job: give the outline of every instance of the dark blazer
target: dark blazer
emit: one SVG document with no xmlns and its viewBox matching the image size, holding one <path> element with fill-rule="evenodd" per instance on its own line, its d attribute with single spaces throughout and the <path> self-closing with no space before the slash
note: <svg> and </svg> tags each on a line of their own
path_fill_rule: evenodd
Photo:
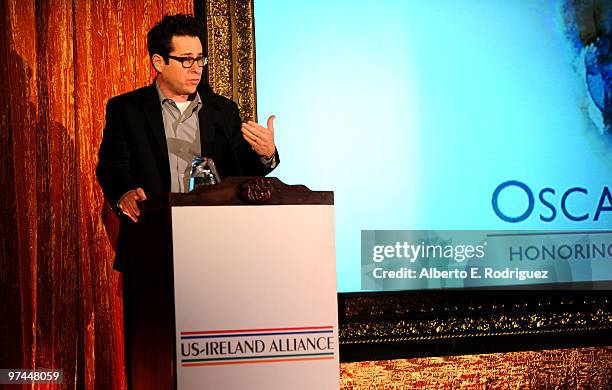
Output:
<svg viewBox="0 0 612 390">
<path fill-rule="evenodd" d="M 110 99 L 106 108 L 106 124 L 99 152 L 99 161 L 96 171 L 97 177 L 104 193 L 111 205 L 115 206 L 122 195 L 128 191 L 139 187 L 143 188 L 148 197 L 170 192 L 170 175 L 167 145 L 166 141 L 161 107 L 157 91 L 154 84 Z M 198 89 L 202 102 L 202 108 L 199 112 L 200 135 L 202 155 L 213 159 L 221 177 L 232 176 L 263 176 L 272 171 L 261 163 L 260 158 L 243 138 L 241 130 L 241 121 L 236 103 L 212 92 L 208 84 L 199 84 Z M 281 161 L 276 155 L 277 163 Z"/>
<path fill-rule="evenodd" d="M 117 203 L 124 193 L 141 186 L 148 198 L 170 192 L 170 174 L 167 145 L 166 141 L 160 100 L 156 88 L 153 84 L 148 86 L 111 98 L 106 105 L 106 123 L 99 151 L 99 162 L 96 169 L 96 174 L 104 194 L 115 212 Z M 232 176 L 263 176 L 269 173 L 272 169 L 265 167 L 260 158 L 243 138 L 241 130 L 241 120 L 236 103 L 213 92 L 207 84 L 202 83 L 197 87 L 203 104 L 199 112 L 200 135 L 202 155 L 213 159 L 221 177 Z M 119 235 L 116 261 L 119 260 L 123 226 L 128 220 L 123 217 Z M 275 161 L 280 162 L 277 152 Z"/>
</svg>

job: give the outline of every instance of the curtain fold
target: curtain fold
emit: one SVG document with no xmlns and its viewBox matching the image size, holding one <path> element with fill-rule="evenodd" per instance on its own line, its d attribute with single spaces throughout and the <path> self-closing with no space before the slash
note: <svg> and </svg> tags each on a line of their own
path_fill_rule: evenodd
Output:
<svg viewBox="0 0 612 390">
<path fill-rule="evenodd" d="M 0 368 L 62 368 L 64 380 L 62 386 L 38 385 L 33 388 L 88 389 L 124 389 L 121 288 L 120 275 L 112 269 L 113 251 L 110 238 L 116 235 L 117 225 L 114 215 L 105 211 L 103 197 L 94 173 L 104 123 L 105 105 L 110 97 L 149 84 L 152 77 L 146 45 L 146 32 L 167 13 L 193 13 L 193 0 L 0 0 L 0 97 L 0 230 L 0 338 L 3 351 L 0 355 Z"/>
</svg>

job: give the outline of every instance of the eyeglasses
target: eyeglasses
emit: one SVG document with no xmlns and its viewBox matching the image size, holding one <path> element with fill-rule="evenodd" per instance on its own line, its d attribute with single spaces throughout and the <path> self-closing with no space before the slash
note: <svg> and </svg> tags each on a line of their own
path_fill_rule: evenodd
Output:
<svg viewBox="0 0 612 390">
<path fill-rule="evenodd" d="M 169 55 L 165 57 L 181 62 L 183 68 L 191 68 L 195 62 L 201 68 L 205 66 L 208 62 L 208 58 L 206 57 L 200 56 L 195 58 L 191 57 L 180 57 Z"/>
</svg>

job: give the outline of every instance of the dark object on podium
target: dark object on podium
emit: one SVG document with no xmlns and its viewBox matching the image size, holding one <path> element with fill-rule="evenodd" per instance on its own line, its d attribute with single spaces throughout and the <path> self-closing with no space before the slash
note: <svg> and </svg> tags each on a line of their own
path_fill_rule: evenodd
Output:
<svg viewBox="0 0 612 390">
<path fill-rule="evenodd" d="M 177 206 L 270 205 L 293 204 L 333 204 L 333 193 L 312 191 L 301 185 L 289 186 L 274 178 L 228 177 L 221 184 L 202 187 L 188 194 L 169 194 L 148 200 L 141 204 L 140 222 L 126 225 L 125 259 L 123 275 L 124 287 L 124 321 L 126 353 L 126 367 L 128 374 L 128 386 L 130 390 L 150 389 L 163 390 L 176 389 L 176 346 L 172 235 L 171 207 Z"/>
</svg>

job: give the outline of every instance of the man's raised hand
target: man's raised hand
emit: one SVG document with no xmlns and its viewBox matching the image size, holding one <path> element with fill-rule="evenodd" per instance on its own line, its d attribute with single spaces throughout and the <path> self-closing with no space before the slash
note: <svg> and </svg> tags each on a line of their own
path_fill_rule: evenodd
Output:
<svg viewBox="0 0 612 390">
<path fill-rule="evenodd" d="M 253 121 L 249 121 L 242 124 L 241 130 L 244 138 L 251 146 L 256 153 L 261 156 L 266 158 L 270 158 L 274 155 L 276 148 L 274 141 L 274 129 L 273 122 L 275 118 L 274 114 L 267 119 L 267 127 L 264 127 Z"/>
</svg>

